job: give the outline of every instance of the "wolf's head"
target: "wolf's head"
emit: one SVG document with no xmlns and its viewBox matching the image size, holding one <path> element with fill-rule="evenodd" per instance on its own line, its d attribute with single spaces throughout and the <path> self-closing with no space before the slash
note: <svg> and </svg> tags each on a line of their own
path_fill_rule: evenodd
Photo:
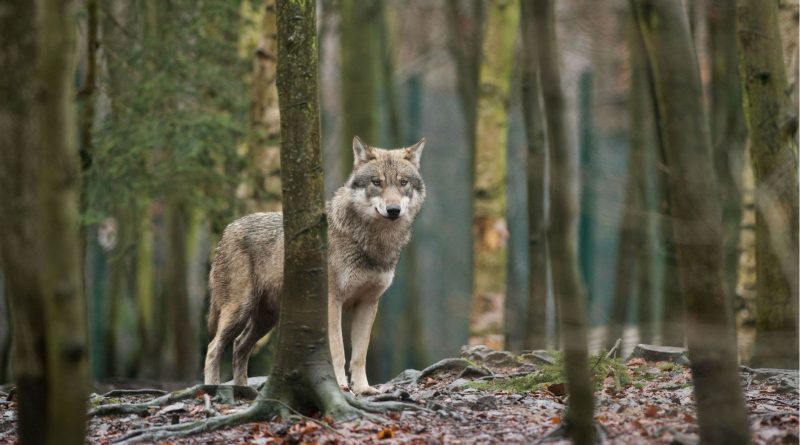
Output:
<svg viewBox="0 0 800 445">
<path fill-rule="evenodd" d="M 353 141 L 354 161 L 353 171 L 345 187 L 349 188 L 354 206 L 362 216 L 368 219 L 384 220 L 388 222 L 402 220 L 411 221 L 419 211 L 425 198 L 425 187 L 419 171 L 421 155 L 426 141 L 424 138 L 410 147 L 388 150 L 370 146 L 364 143 L 356 136 Z"/>
</svg>

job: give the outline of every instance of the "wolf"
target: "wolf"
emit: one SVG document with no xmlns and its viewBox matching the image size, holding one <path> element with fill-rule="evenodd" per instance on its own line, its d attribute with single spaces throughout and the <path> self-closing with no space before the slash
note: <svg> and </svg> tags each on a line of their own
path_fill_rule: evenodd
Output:
<svg viewBox="0 0 800 445">
<path fill-rule="evenodd" d="M 356 136 L 353 140 L 354 163 L 352 172 L 346 182 L 326 204 L 328 223 L 328 294 L 329 342 L 333 366 L 338 385 L 348 387 L 356 394 L 373 394 L 377 392 L 368 382 L 365 369 L 368 344 L 380 297 L 391 283 L 401 251 L 410 240 L 412 225 L 425 200 L 426 192 L 420 171 L 420 158 L 426 142 L 424 138 L 412 146 L 398 149 L 383 149 L 367 145 Z M 283 224 L 281 212 L 251 214 L 235 221 L 226 228 L 216 249 L 209 277 L 210 299 L 208 326 L 211 339 L 205 360 L 204 377 L 205 384 L 219 384 L 219 365 L 222 352 L 233 340 L 233 363 L 234 385 L 246 385 L 248 360 L 256 342 L 273 328 L 277 321 L 283 277 Z M 347 380 L 342 332 L 342 308 L 352 308 L 350 386 Z"/>
</svg>

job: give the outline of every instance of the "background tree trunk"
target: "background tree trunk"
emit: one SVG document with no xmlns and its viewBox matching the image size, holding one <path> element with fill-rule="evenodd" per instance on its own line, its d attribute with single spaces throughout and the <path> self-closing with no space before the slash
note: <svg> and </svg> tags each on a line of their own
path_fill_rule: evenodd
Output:
<svg viewBox="0 0 800 445">
<path fill-rule="evenodd" d="M 379 136 L 379 113 L 378 108 L 379 64 L 381 60 L 378 33 L 379 15 L 381 11 L 380 0 L 342 0 L 340 4 L 341 77 L 342 87 L 341 101 L 342 105 L 342 138 L 340 154 L 341 170 L 341 179 L 337 184 L 343 183 L 350 175 L 353 165 L 352 138 L 357 135 L 368 144 L 376 144 Z"/>
<path fill-rule="evenodd" d="M 745 151 L 746 128 L 743 121 L 741 87 L 738 72 L 738 61 L 735 32 L 735 0 L 711 0 L 707 13 L 711 74 L 710 91 L 711 95 L 710 118 L 715 170 L 719 183 L 721 196 L 723 224 L 723 248 L 724 252 L 726 284 L 730 290 L 735 289 L 737 268 L 739 256 L 739 228 L 741 213 L 740 179 Z"/>
<path fill-rule="evenodd" d="M 740 74 L 743 86 L 746 122 L 751 143 L 750 149 L 755 176 L 756 196 L 756 342 L 752 362 L 755 366 L 796 368 L 798 364 L 798 330 L 797 326 L 798 294 L 798 213 L 797 108 L 792 103 L 786 76 L 777 17 L 777 1 L 737 0 L 737 33 L 740 55 Z"/>
<path fill-rule="evenodd" d="M 635 0 L 637 18 L 644 40 L 649 62 L 652 67 L 658 106 L 661 111 L 660 131 L 666 154 L 674 234 L 679 263 L 679 276 L 686 303 L 688 341 L 701 441 L 710 444 L 749 443 L 750 436 L 738 369 L 737 354 L 730 301 L 726 295 L 723 271 L 721 213 L 716 200 L 710 199 L 718 191 L 713 174 L 712 153 L 697 60 L 693 49 L 688 20 L 680 0 Z"/>
<path fill-rule="evenodd" d="M 560 64 L 556 38 L 555 13 L 552 0 L 535 0 L 533 5 L 536 21 L 539 63 L 549 144 L 550 176 L 550 219 L 559 223 L 548 225 L 548 237 L 555 295 L 561 308 L 569 308 L 559 312 L 559 330 L 563 345 L 569 401 L 566 419 L 569 435 L 576 444 L 593 444 L 595 440 L 593 417 L 594 406 L 591 380 L 587 360 L 587 336 L 585 296 L 579 270 L 577 254 L 577 230 L 576 223 L 578 202 L 577 189 L 578 175 L 575 148 L 570 141 L 566 120 L 559 68 Z"/>
<path fill-rule="evenodd" d="M 546 194 L 546 174 L 548 166 L 547 146 L 544 119 L 541 102 L 541 87 L 539 78 L 538 57 L 534 11 L 530 2 L 521 1 L 522 56 L 522 102 L 525 131 L 527 139 L 527 193 L 528 215 L 528 251 L 529 259 L 527 312 L 520 314 L 523 330 L 523 349 L 546 349 L 547 292 L 548 288 L 547 281 L 548 271 Z M 507 313 L 507 319 L 512 320 L 511 315 Z"/>
<path fill-rule="evenodd" d="M 262 17 L 258 45 L 254 53 L 252 79 L 252 99 L 250 117 L 250 133 L 248 143 L 248 165 L 246 169 L 247 196 L 244 197 L 246 214 L 261 211 L 277 211 L 281 209 L 280 166 L 280 118 L 275 80 L 277 53 L 277 28 L 275 14 L 275 0 L 266 0 L 263 4 Z"/>
<path fill-rule="evenodd" d="M 176 199 L 170 198 L 166 207 L 166 240 L 167 244 L 165 281 L 163 297 L 166 304 L 168 316 L 168 331 L 171 335 L 174 352 L 174 378 L 183 381 L 192 381 L 196 378 L 197 366 L 197 337 L 194 323 L 191 316 L 187 283 L 188 264 L 186 244 L 189 224 L 188 223 L 190 213 L 185 204 Z"/>
<path fill-rule="evenodd" d="M 508 110 L 508 95 L 514 48 L 520 11 L 517 1 L 491 0 L 487 6 L 487 18 L 480 70 L 480 81 L 474 163 L 473 198 L 473 301 L 470 344 L 483 344 L 496 349 L 504 349 L 503 314 L 505 302 L 507 267 L 506 174 Z"/>
<path fill-rule="evenodd" d="M 37 3 L 27 0 L 3 3 L 7 11 L 0 15 L 0 89 L 3 99 L 0 103 L 0 223 L 0 261 L 12 327 L 12 344 L 11 359 L 17 391 L 17 430 L 21 444 L 46 444 L 47 421 L 48 391 L 46 356 L 44 293 L 41 284 L 40 258 L 38 205 L 36 191 L 39 151 L 36 111 L 37 85 L 35 81 L 39 49 L 37 45 Z"/>
</svg>

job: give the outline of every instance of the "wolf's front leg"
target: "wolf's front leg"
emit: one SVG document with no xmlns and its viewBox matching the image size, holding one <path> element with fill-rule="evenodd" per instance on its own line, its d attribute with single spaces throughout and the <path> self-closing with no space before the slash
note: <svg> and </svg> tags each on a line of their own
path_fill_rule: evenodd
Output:
<svg viewBox="0 0 800 445">
<path fill-rule="evenodd" d="M 351 335 L 352 351 L 350 365 L 352 385 L 351 387 L 354 393 L 359 394 L 376 394 L 379 392 L 374 388 L 370 387 L 367 380 L 365 368 L 367 353 L 371 331 L 378 307 L 378 302 L 376 298 L 375 301 L 362 301 L 355 305 L 353 312 L 353 319 Z"/>
<path fill-rule="evenodd" d="M 341 322 L 342 314 L 342 305 L 334 296 L 330 296 L 329 301 L 328 315 L 329 321 L 329 338 L 331 353 L 332 363 L 337 381 L 340 387 L 347 387 L 347 377 L 345 371 L 345 356 L 342 333 L 342 326 Z"/>
</svg>

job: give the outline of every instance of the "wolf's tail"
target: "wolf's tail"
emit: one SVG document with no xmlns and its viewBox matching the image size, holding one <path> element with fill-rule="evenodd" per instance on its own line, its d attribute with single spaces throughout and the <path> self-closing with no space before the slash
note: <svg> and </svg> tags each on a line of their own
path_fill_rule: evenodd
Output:
<svg viewBox="0 0 800 445">
<path fill-rule="evenodd" d="M 216 306 L 212 304 L 209 308 L 207 324 L 209 335 L 209 339 L 213 339 L 215 337 L 218 325 L 219 316 L 220 314 L 220 310 Z"/>
</svg>

